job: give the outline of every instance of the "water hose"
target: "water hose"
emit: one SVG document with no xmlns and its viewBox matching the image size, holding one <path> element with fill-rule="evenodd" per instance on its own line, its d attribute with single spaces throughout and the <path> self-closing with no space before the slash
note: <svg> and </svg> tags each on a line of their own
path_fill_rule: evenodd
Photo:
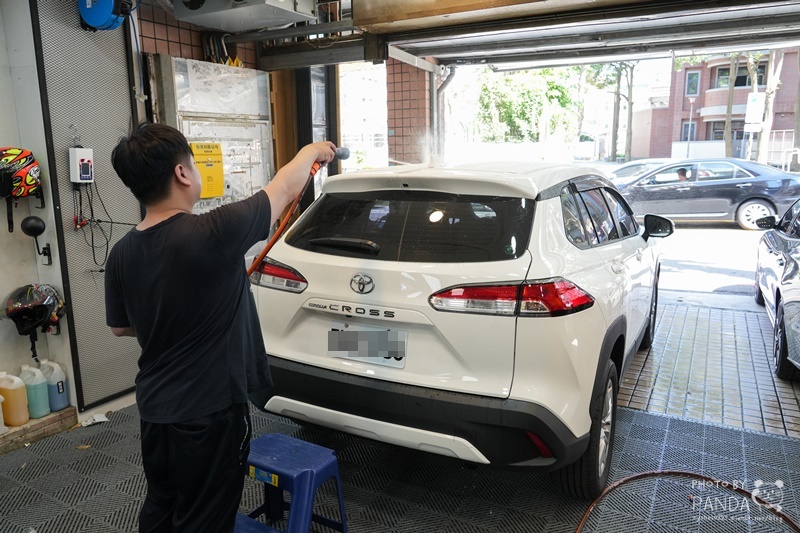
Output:
<svg viewBox="0 0 800 533">
<path fill-rule="evenodd" d="M 247 271 L 247 275 L 250 276 L 261 262 L 266 256 L 285 230 L 293 216 L 301 199 L 312 182 L 316 174 L 322 167 L 317 161 L 312 166 L 307 180 L 300 194 L 295 198 L 276 231 L 250 266 Z M 349 158 L 350 152 L 348 148 L 344 147 L 336 148 L 336 153 L 335 157 L 342 160 Z"/>
</svg>

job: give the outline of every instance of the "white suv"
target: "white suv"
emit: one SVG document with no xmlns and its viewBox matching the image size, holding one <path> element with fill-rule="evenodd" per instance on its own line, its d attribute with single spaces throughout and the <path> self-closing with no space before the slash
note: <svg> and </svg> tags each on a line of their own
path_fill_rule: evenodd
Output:
<svg viewBox="0 0 800 533">
<path fill-rule="evenodd" d="M 480 463 L 546 467 L 563 491 L 585 499 L 597 495 L 606 483 L 613 442 L 618 381 L 639 346 L 648 347 L 654 334 L 659 263 L 653 238 L 672 234 L 672 221 L 648 214 L 642 228 L 612 183 L 586 167 L 509 163 L 438 168 L 407 166 L 327 177 L 322 193 L 252 275 L 275 386 L 267 411 L 369 438 Z"/>
</svg>

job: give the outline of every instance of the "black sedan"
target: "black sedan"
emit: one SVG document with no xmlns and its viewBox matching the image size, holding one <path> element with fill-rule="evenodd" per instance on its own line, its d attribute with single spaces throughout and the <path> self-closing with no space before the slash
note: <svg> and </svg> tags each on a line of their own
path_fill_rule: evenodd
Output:
<svg viewBox="0 0 800 533">
<path fill-rule="evenodd" d="M 666 216 L 678 221 L 735 221 L 744 229 L 757 229 L 756 222 L 759 218 L 783 213 L 800 195 L 800 175 L 790 174 L 771 167 L 750 161 L 732 158 L 713 159 L 689 159 L 663 166 L 626 182 L 615 182 L 620 191 L 637 213 L 652 213 Z"/>
<path fill-rule="evenodd" d="M 768 230 L 759 242 L 755 280 L 755 302 L 765 306 L 773 326 L 773 370 L 778 378 L 792 379 L 800 375 L 800 298 L 800 199 L 779 219 L 770 217 L 759 220 L 759 226 Z"/>
</svg>

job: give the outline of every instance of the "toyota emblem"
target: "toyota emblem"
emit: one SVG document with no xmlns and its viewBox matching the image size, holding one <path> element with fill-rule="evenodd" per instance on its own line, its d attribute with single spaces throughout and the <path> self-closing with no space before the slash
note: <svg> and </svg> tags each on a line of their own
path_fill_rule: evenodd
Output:
<svg viewBox="0 0 800 533">
<path fill-rule="evenodd" d="M 350 286 L 352 290 L 358 293 L 362 294 L 366 294 L 371 292 L 374 288 L 374 281 L 368 274 L 358 273 L 351 278 Z"/>
</svg>

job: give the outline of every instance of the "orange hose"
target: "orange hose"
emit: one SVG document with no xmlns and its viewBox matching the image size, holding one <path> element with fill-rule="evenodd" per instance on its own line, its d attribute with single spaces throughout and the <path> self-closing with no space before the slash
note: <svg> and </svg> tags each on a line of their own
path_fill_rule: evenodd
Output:
<svg viewBox="0 0 800 533">
<path fill-rule="evenodd" d="M 247 270 L 248 277 L 252 274 L 280 237 L 286 228 L 294 213 L 301 199 L 304 195 L 310 183 L 312 183 L 314 177 L 322 166 L 316 161 L 311 168 L 308 179 L 302 190 L 292 203 L 289 210 L 279 226 L 264 248 Z"/>
</svg>

